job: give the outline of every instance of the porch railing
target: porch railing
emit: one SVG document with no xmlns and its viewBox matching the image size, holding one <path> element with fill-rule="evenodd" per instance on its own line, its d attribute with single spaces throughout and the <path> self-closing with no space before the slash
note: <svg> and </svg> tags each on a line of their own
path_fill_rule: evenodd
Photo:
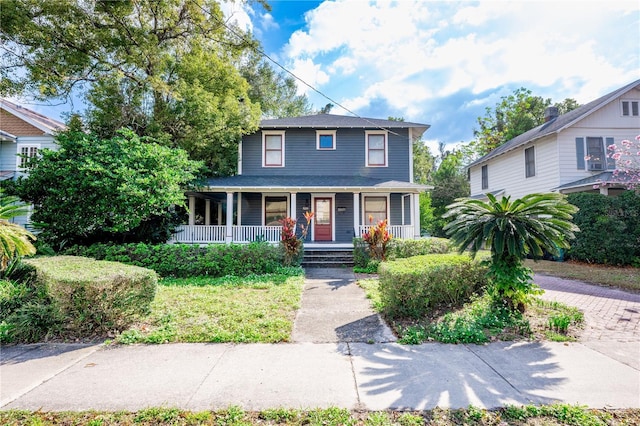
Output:
<svg viewBox="0 0 640 426">
<path fill-rule="evenodd" d="M 212 243 L 226 243 L 226 226 L 222 225 L 181 225 L 177 227 L 176 232 L 172 237 L 171 242 L 180 243 L 197 243 L 201 244 Z M 258 240 L 262 240 L 272 242 L 276 242 L 280 240 L 281 226 L 232 226 L 232 242 L 246 243 Z"/>
<path fill-rule="evenodd" d="M 411 225 L 389 225 L 387 228 L 394 238 L 410 239 L 414 239 L 414 227 Z M 368 231 L 372 226 L 370 225 L 360 225 L 357 234 L 358 236 L 362 236 L 363 233 Z"/>
</svg>

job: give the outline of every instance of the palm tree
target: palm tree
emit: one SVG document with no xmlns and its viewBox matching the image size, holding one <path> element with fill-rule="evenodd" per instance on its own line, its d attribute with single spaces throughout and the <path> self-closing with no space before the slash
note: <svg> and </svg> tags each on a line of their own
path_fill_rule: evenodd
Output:
<svg viewBox="0 0 640 426">
<path fill-rule="evenodd" d="M 36 250 L 32 242 L 37 238 L 24 228 L 16 224 L 9 222 L 10 219 L 27 213 L 26 206 L 16 197 L 6 195 L 1 187 L 0 189 L 0 272 L 4 271 L 8 266 L 9 262 L 17 256 L 22 256 L 35 254 Z"/>
<path fill-rule="evenodd" d="M 454 218 L 444 229 L 461 252 L 469 249 L 473 258 L 481 248 L 485 247 L 490 250 L 491 258 L 489 273 L 493 281 L 492 295 L 512 308 L 523 310 L 528 297 L 536 288 L 532 282 L 531 271 L 523 266 L 524 259 L 530 254 L 535 260 L 541 258 L 545 250 L 552 254 L 557 255 L 560 249 L 569 248 L 569 241 L 579 229 L 571 222 L 572 216 L 578 209 L 567 202 L 564 195 L 557 193 L 536 193 L 511 201 L 511 197 L 503 197 L 499 200 L 491 194 L 487 194 L 488 202 L 472 199 L 460 199 L 449 206 L 445 217 Z"/>
</svg>

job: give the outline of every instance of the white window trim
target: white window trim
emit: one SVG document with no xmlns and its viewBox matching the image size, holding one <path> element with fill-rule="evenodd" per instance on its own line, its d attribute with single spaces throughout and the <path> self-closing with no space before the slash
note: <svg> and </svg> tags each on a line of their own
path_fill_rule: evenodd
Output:
<svg viewBox="0 0 640 426">
<path fill-rule="evenodd" d="M 335 221 L 336 217 L 335 213 L 336 209 L 335 198 L 335 193 L 311 193 L 311 209 L 315 209 L 315 198 L 331 198 L 332 202 L 331 218 L 332 230 L 332 241 L 336 241 L 335 233 L 336 229 L 336 225 Z M 315 226 L 315 222 L 311 227 L 311 241 L 314 242 L 315 240 Z M 315 221 L 315 218 L 311 220 Z"/>
<path fill-rule="evenodd" d="M 18 143 L 17 145 L 16 162 L 16 170 L 21 170 L 19 171 L 25 170 L 25 168 L 21 166 L 21 162 L 23 158 L 22 156 L 21 158 L 21 153 L 23 148 L 30 148 L 34 147 L 37 148 L 39 154 L 41 150 L 41 144 L 39 143 Z"/>
<path fill-rule="evenodd" d="M 261 152 L 262 159 L 262 167 L 267 168 L 280 168 L 285 167 L 285 145 L 286 147 L 285 138 L 285 131 L 278 131 L 262 130 L 262 154 Z M 282 137 L 282 160 L 281 165 L 266 165 L 266 136 L 271 136 L 273 135 L 278 135 Z"/>
<path fill-rule="evenodd" d="M 535 149 L 535 145 L 526 148 L 523 150 L 524 164 L 525 165 L 524 170 L 524 177 L 525 179 L 529 179 L 537 177 L 537 150 Z M 534 174 L 531 176 L 527 176 L 527 169 L 526 154 L 526 150 L 533 148 Z"/>
<path fill-rule="evenodd" d="M 391 226 L 390 207 L 390 193 L 361 193 L 362 211 L 362 221 L 363 225 L 373 225 L 369 221 L 366 211 L 366 197 L 383 197 L 387 199 L 386 206 L 386 210 L 387 222 L 388 226 Z"/>
<path fill-rule="evenodd" d="M 335 130 L 316 130 L 316 149 L 319 150 L 324 150 L 328 151 L 337 149 L 336 148 L 337 141 L 336 139 L 336 135 L 337 131 Z M 320 136 L 322 135 L 331 135 L 333 139 L 333 144 L 332 148 L 321 148 L 320 145 Z"/>
<path fill-rule="evenodd" d="M 633 112 L 632 103 L 637 103 L 638 105 L 639 114 L 640 114 L 640 100 L 634 99 L 621 99 L 620 104 L 620 113 L 622 117 L 638 117 L 639 115 L 633 115 Z M 629 110 L 629 114 L 624 116 L 623 111 L 623 106 L 622 106 L 624 102 L 628 103 Z"/>
<path fill-rule="evenodd" d="M 287 217 L 291 217 L 290 206 L 290 193 L 262 193 L 262 199 L 261 220 L 262 226 L 266 226 L 265 220 L 266 212 L 266 197 L 287 197 Z"/>
<path fill-rule="evenodd" d="M 389 151 L 388 142 L 388 131 L 380 131 L 378 130 L 374 131 L 367 130 L 365 133 L 365 167 L 388 167 L 388 155 Z M 384 136 L 385 164 L 383 165 L 374 164 L 372 165 L 369 164 L 369 145 L 368 143 L 369 139 L 369 135 L 382 135 Z"/>
</svg>

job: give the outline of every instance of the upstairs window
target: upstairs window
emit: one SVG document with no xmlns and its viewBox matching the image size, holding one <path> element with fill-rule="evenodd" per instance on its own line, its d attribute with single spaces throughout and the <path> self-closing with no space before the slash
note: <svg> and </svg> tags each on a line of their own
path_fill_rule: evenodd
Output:
<svg viewBox="0 0 640 426">
<path fill-rule="evenodd" d="M 607 147 L 614 144 L 614 137 L 577 137 L 575 140 L 576 145 L 577 167 L 578 170 L 598 171 L 611 170 L 615 170 L 616 166 L 615 160 L 607 155 Z"/>
<path fill-rule="evenodd" d="M 30 159 L 36 157 L 40 148 L 40 145 L 19 145 L 18 147 L 17 168 L 20 169 L 25 169 Z"/>
<path fill-rule="evenodd" d="M 605 165 L 606 161 L 605 156 L 605 152 L 603 143 L 603 139 L 600 137 L 587 137 L 586 140 L 587 156 L 587 160 L 588 170 L 593 171 L 600 171 L 605 169 Z"/>
<path fill-rule="evenodd" d="M 639 108 L 640 101 L 623 100 L 622 102 L 621 100 L 622 111 L 622 115 L 625 116 L 634 116 L 636 117 L 640 115 Z"/>
<path fill-rule="evenodd" d="M 285 138 L 284 131 L 265 131 L 263 134 L 263 167 L 284 167 L 285 151 Z"/>
<path fill-rule="evenodd" d="M 481 167 L 482 183 L 482 189 L 488 189 L 489 185 L 488 184 L 488 167 L 489 166 L 485 165 Z"/>
<path fill-rule="evenodd" d="M 317 138 L 316 142 L 316 146 L 318 150 L 336 150 L 336 130 L 330 131 L 322 130 L 324 131 L 316 131 Z"/>
<path fill-rule="evenodd" d="M 366 153 L 366 167 L 386 167 L 387 165 L 388 154 L 387 139 L 387 133 L 378 131 L 365 131 Z"/>
<path fill-rule="evenodd" d="M 535 155 L 534 146 L 529 148 L 525 149 L 525 174 L 526 178 L 533 177 L 535 176 Z"/>
</svg>

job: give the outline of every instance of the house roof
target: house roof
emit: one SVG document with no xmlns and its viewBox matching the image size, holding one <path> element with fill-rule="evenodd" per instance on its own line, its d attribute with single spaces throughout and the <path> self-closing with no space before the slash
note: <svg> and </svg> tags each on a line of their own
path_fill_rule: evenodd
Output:
<svg viewBox="0 0 640 426">
<path fill-rule="evenodd" d="M 41 130 L 45 133 L 52 135 L 58 131 L 66 129 L 66 125 L 61 122 L 11 102 L 5 99 L 0 98 L 0 108 L 13 115 L 25 121 Z"/>
<path fill-rule="evenodd" d="M 216 191 L 221 192 L 231 191 L 238 192 L 275 192 L 279 191 L 320 192 L 358 192 L 362 191 L 369 192 L 406 192 L 417 193 L 433 188 L 430 186 L 393 180 L 378 179 L 360 176 L 260 176 L 238 175 L 229 177 L 209 178 L 203 182 L 204 189 L 212 192 Z"/>
<path fill-rule="evenodd" d="M 419 132 L 413 136 L 422 135 L 431 125 L 418 123 L 361 117 L 327 114 L 316 114 L 313 115 L 275 119 L 266 119 L 261 121 L 260 128 L 265 129 L 304 128 L 330 129 L 345 128 L 380 129 L 400 129 L 411 128 Z"/>
<path fill-rule="evenodd" d="M 597 99 L 573 110 L 561 115 L 510 140 L 469 165 L 468 167 L 475 166 L 514 149 L 522 146 L 530 142 L 563 130 L 598 110 L 613 100 L 621 96 L 627 92 L 635 88 L 640 87 L 640 79 Z"/>
<path fill-rule="evenodd" d="M 591 187 L 602 184 L 621 186 L 633 182 L 634 178 L 632 175 L 622 171 L 606 171 L 585 178 L 564 184 L 552 189 L 552 191 L 558 191 L 562 192 L 562 190 L 586 187 Z"/>
<path fill-rule="evenodd" d="M 0 129 L 0 141 L 5 141 L 14 142 L 17 140 L 17 136 L 14 135 L 10 133 Z"/>
</svg>

